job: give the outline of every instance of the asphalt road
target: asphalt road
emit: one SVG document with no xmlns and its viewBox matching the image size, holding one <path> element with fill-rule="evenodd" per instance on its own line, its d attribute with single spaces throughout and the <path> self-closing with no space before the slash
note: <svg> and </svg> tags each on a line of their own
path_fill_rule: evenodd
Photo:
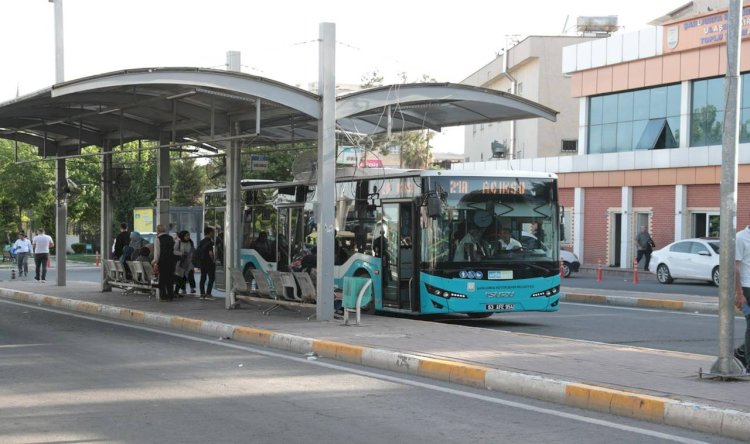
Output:
<svg viewBox="0 0 750 444">
<path fill-rule="evenodd" d="M 705 281 L 677 280 L 672 284 L 660 284 L 653 275 L 640 273 L 638 283 L 634 284 L 631 276 L 621 276 L 609 275 L 604 277 L 602 281 L 597 281 L 596 276 L 589 274 L 579 273 L 562 280 L 562 287 L 583 288 L 587 288 L 601 290 L 636 291 L 650 293 L 676 294 L 710 296 L 714 296 L 718 297 L 719 288 Z"/>
<path fill-rule="evenodd" d="M 372 443 L 395 442 L 426 443 L 506 442 L 521 443 L 555 442 L 560 443 L 603 442 L 633 443 L 652 442 L 733 442 L 713 436 L 478 390 L 292 355 L 255 348 L 237 343 L 93 320 L 79 315 L 62 314 L 49 309 L 0 300 L 0 443 L 124 442 L 195 443 L 251 442 L 256 443 Z"/>
<path fill-rule="evenodd" d="M 463 316 L 437 316 L 426 319 L 459 324 L 480 328 L 488 328 L 574 339 L 711 355 L 718 355 L 718 316 L 644 309 L 569 303 L 563 303 L 558 313 L 538 313 L 534 312 L 497 314 L 488 319 L 470 320 Z M 696 294 L 701 291 L 717 293 L 718 289 L 708 284 L 698 283 L 663 285 L 653 280 L 638 284 L 639 291 L 651 288 L 655 291 L 672 290 L 682 294 Z M 632 289 L 633 283 L 621 283 L 616 279 L 608 279 L 600 283 L 594 278 L 581 274 L 566 280 L 562 284 L 583 288 L 591 287 L 600 291 L 604 289 Z M 68 281 L 99 281 L 99 270 L 92 267 L 80 268 L 71 267 L 68 271 Z M 745 322 L 743 318 L 735 318 L 735 345 L 742 343 Z M 56 269 L 52 268 L 48 276 L 48 282 L 54 282 Z"/>
<path fill-rule="evenodd" d="M 463 316 L 437 317 L 432 319 L 444 322 L 455 323 L 480 328 L 487 328 L 542 335 L 615 344 L 711 355 L 719 355 L 718 340 L 719 331 L 717 315 L 699 314 L 634 308 L 572 303 L 561 303 L 560 311 L 553 313 L 531 312 L 496 314 L 489 318 L 478 320 L 470 320 Z M 744 341 L 745 321 L 742 317 L 735 317 L 735 341 L 737 346 Z"/>
</svg>

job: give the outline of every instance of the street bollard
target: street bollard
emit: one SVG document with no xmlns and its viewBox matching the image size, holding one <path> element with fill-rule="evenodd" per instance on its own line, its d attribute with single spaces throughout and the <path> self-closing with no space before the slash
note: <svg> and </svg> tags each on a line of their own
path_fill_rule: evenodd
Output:
<svg viewBox="0 0 750 444">
<path fill-rule="evenodd" d="M 101 261 L 100 255 L 98 251 L 96 251 L 95 256 L 95 263 L 96 267 L 99 267 L 100 265 L 100 259 Z"/>
<path fill-rule="evenodd" d="M 11 269 L 11 280 L 15 280 L 16 278 L 16 271 L 13 267 L 13 269 Z"/>
<path fill-rule="evenodd" d="M 634 261 L 634 267 L 633 282 L 634 284 L 638 284 L 639 283 L 638 272 L 638 261 L 636 258 Z"/>
<path fill-rule="evenodd" d="M 597 275 L 597 281 L 601 281 L 600 282 L 603 280 L 603 276 L 602 263 L 601 259 L 598 260 Z"/>
</svg>

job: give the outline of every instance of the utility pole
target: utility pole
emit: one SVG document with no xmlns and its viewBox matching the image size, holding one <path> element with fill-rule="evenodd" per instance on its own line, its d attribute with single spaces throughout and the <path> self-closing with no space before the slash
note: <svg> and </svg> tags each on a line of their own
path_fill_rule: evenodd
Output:
<svg viewBox="0 0 750 444">
<path fill-rule="evenodd" d="M 67 223 L 67 186 L 66 163 L 64 158 L 60 157 L 60 153 L 58 150 L 56 164 L 56 238 L 55 243 L 56 251 L 57 273 L 57 286 L 66 286 L 66 253 L 67 247 L 66 243 Z M 55 83 L 58 84 L 64 82 L 64 52 L 63 29 L 63 0 L 49 0 L 49 2 L 54 4 L 55 52 Z"/>
<path fill-rule="evenodd" d="M 742 374 L 743 370 L 733 356 L 734 328 L 735 262 L 737 187 L 736 177 L 738 168 L 737 157 L 739 133 L 739 103 L 738 99 L 741 33 L 742 0 L 731 0 L 727 22 L 727 70 L 725 80 L 725 97 L 726 97 L 722 146 L 722 173 L 720 189 L 721 198 L 720 217 L 720 259 L 719 322 L 719 356 L 711 369 L 711 373 L 720 377 L 736 376 Z"/>
</svg>

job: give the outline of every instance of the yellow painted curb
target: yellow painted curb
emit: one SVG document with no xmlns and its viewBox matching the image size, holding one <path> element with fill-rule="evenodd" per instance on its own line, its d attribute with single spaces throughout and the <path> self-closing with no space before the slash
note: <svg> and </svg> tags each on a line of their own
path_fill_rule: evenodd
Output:
<svg viewBox="0 0 750 444">
<path fill-rule="evenodd" d="M 361 364 L 362 360 L 362 356 L 364 348 L 360 346 L 351 345 L 343 343 L 321 340 L 312 340 L 312 351 L 320 356 L 339 360 L 351 363 Z"/>
<path fill-rule="evenodd" d="M 484 388 L 486 374 L 488 369 L 481 367 L 454 361 L 441 360 L 425 358 L 419 360 L 419 374 L 423 376 L 476 387 Z"/>
<path fill-rule="evenodd" d="M 81 311 L 92 314 L 96 314 L 99 312 L 100 306 L 101 305 L 93 303 L 87 302 L 80 302 L 77 306 L 77 308 Z M 47 298 L 45 298 L 43 303 L 47 304 Z"/>
<path fill-rule="evenodd" d="M 637 301 L 637 306 L 641 307 L 656 308 L 667 308 L 677 310 L 681 310 L 684 306 L 684 301 L 667 300 L 640 298 Z"/>
<path fill-rule="evenodd" d="M 187 318 L 183 318 L 182 326 L 183 330 L 188 330 L 193 332 L 200 333 L 202 328 L 203 321 L 201 320 Z"/>
<path fill-rule="evenodd" d="M 666 400 L 658 397 L 581 384 L 567 384 L 566 389 L 566 398 L 567 404 L 577 407 L 610 413 L 622 416 L 648 420 L 652 422 L 663 423 L 665 410 Z"/>
<path fill-rule="evenodd" d="M 58 306 L 60 305 L 62 300 L 60 298 L 52 296 L 44 296 L 42 304 L 50 306 Z"/>
<path fill-rule="evenodd" d="M 578 302 L 604 304 L 607 302 L 607 297 L 600 295 L 578 294 L 565 293 L 566 302 Z"/>
<path fill-rule="evenodd" d="M 265 346 L 269 344 L 272 333 L 271 331 L 247 327 L 234 327 L 232 337 L 236 340 Z"/>
</svg>

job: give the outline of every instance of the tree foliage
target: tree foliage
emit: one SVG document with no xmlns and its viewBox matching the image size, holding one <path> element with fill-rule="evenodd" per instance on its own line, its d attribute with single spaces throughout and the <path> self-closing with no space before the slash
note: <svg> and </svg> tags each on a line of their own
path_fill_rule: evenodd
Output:
<svg viewBox="0 0 750 444">
<path fill-rule="evenodd" d="M 3 232 L 3 240 L 7 241 L 10 233 L 16 232 L 19 228 L 32 226 L 37 227 L 44 225 L 49 233 L 51 227 L 46 224 L 50 220 L 54 220 L 54 189 L 55 171 L 53 162 L 39 161 L 36 148 L 25 144 L 18 144 L 18 156 L 16 160 L 16 147 L 14 142 L 2 139 L 0 143 L 0 176 L 4 180 L 0 192 L 0 228 Z M 51 216 L 45 214 L 51 207 L 53 211 Z M 9 238 L 14 240 L 15 236 Z"/>
<path fill-rule="evenodd" d="M 207 183 L 205 169 L 197 166 L 195 159 L 172 159 L 171 166 L 172 188 L 171 201 L 174 206 L 181 207 L 201 206 L 202 202 L 202 195 Z"/>
</svg>

